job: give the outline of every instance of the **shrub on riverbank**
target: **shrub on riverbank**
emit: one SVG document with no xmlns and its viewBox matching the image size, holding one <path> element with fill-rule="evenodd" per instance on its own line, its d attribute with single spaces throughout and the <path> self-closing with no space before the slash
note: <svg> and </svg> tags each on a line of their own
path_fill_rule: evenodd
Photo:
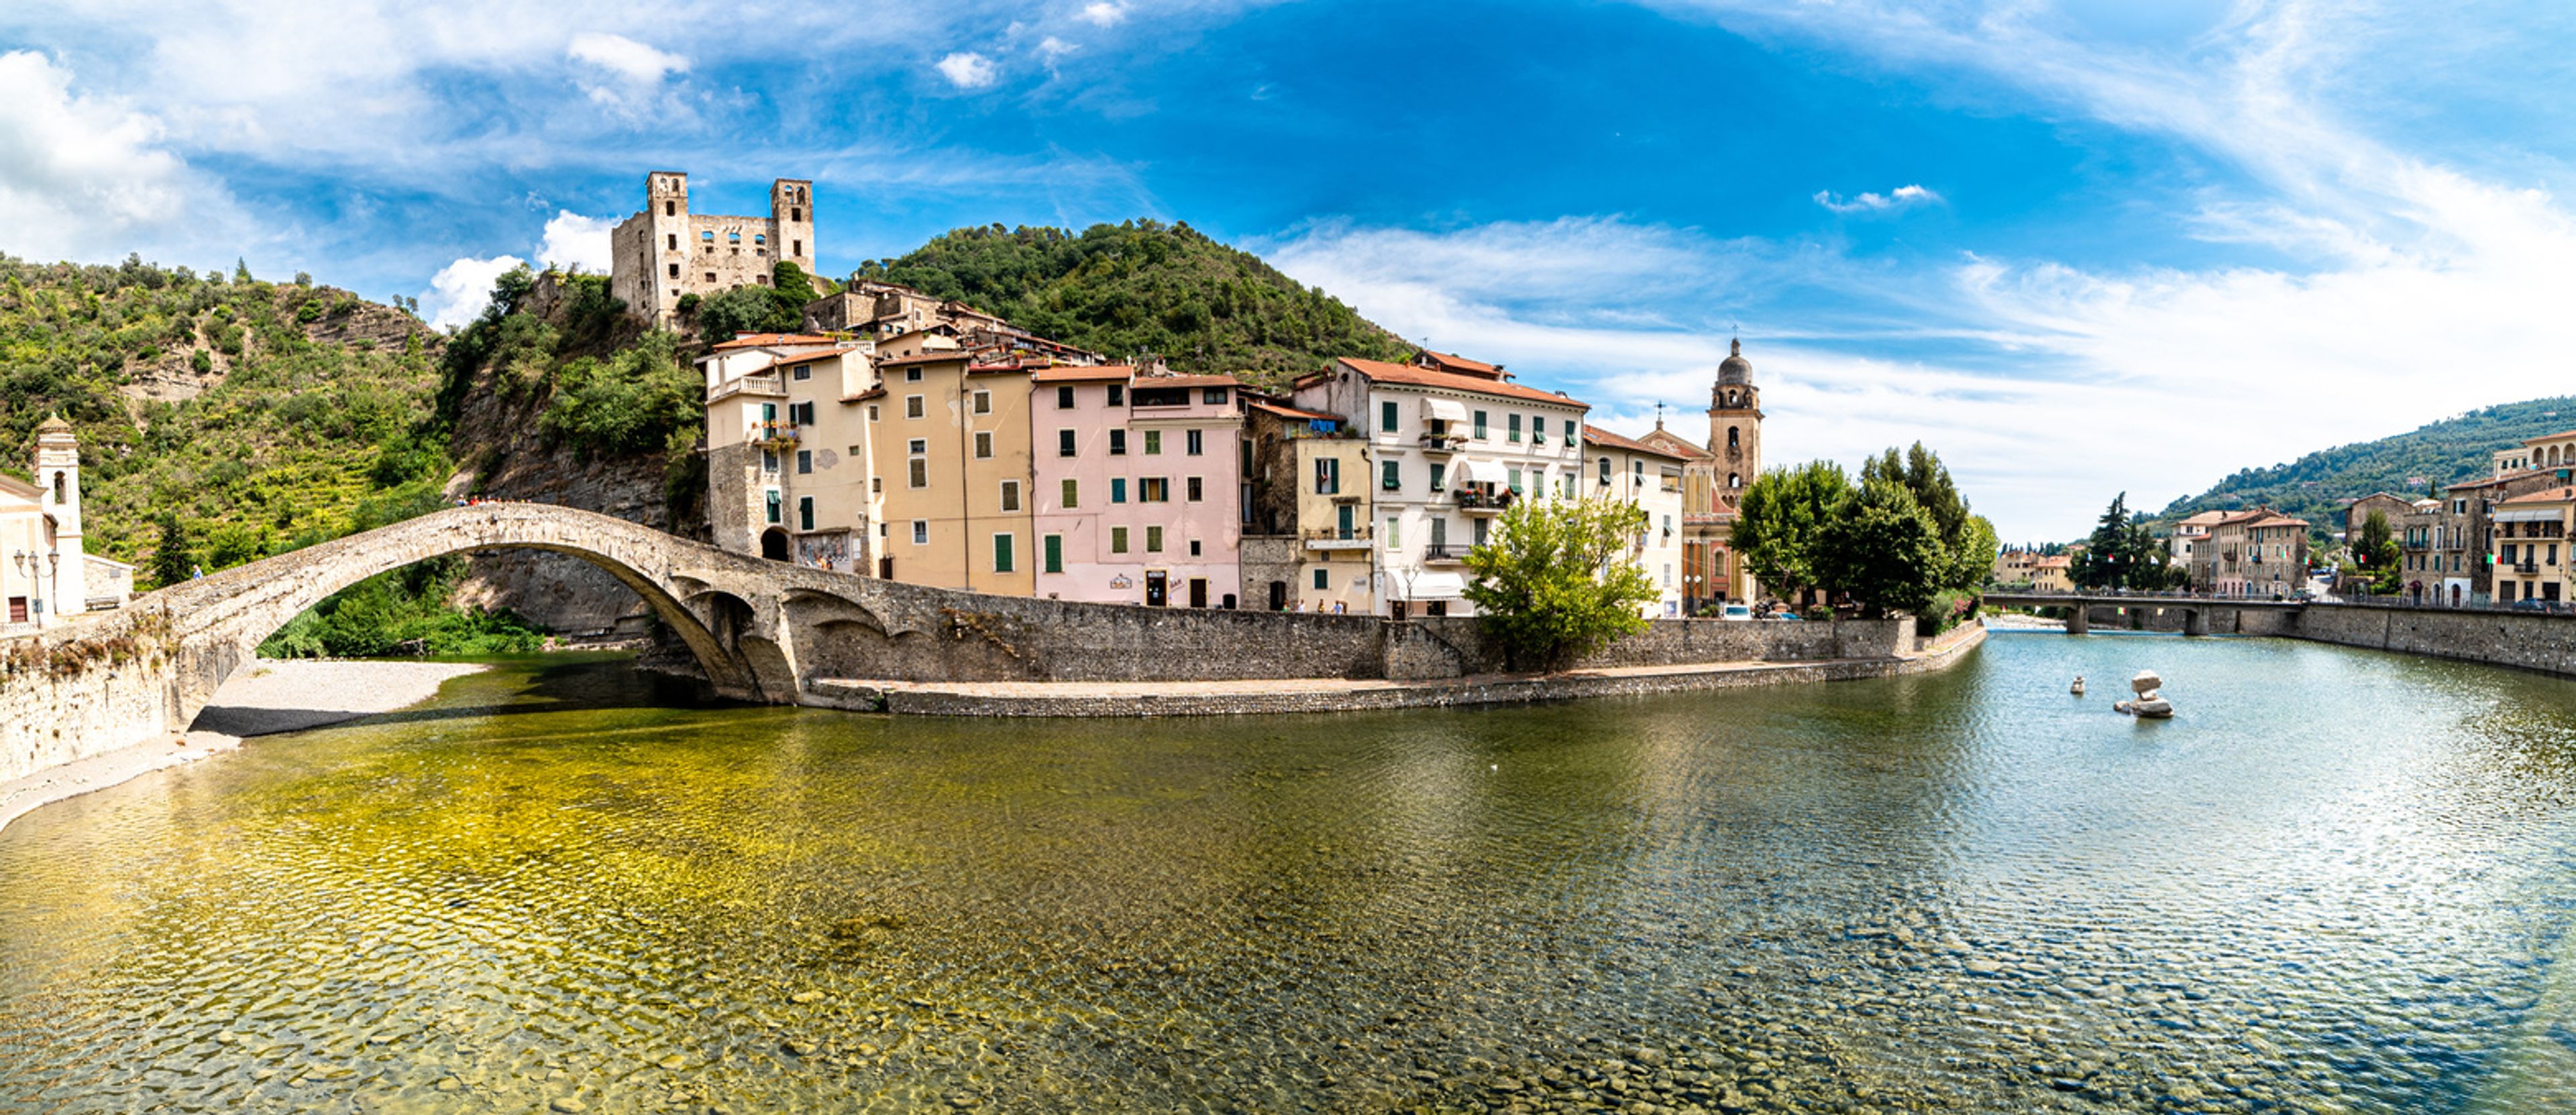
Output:
<svg viewBox="0 0 2576 1115">
<path fill-rule="evenodd" d="M 452 656 L 535 652 L 544 648 L 545 633 L 507 609 L 453 608 L 449 602 L 465 564 L 460 559 L 447 558 L 381 574 L 338 592 L 302 613 L 261 644 L 260 655 L 275 658 L 322 657 Z"/>
<path fill-rule="evenodd" d="M 1475 605 L 1486 635 L 1502 646 L 1511 669 L 1552 668 L 1564 664 L 1609 641 L 1644 630 L 1643 606 L 1658 596 L 1633 548 L 1636 538 L 1649 527 L 1648 515 L 1635 504 L 1584 499 L 1517 502 L 1501 516 L 1491 539 L 1469 551 L 1466 562 L 1472 578 L 1463 595 Z"/>
</svg>

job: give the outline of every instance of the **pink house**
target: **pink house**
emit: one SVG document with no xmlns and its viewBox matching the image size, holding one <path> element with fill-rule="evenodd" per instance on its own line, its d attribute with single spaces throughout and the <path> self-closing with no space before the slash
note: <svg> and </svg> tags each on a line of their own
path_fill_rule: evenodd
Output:
<svg viewBox="0 0 2576 1115">
<path fill-rule="evenodd" d="M 1181 607 L 1233 607 L 1240 601 L 1242 426 L 1238 383 L 1230 377 L 1156 374 L 1122 366 L 1045 368 L 1034 373 L 1030 415 L 1035 474 L 1036 596 L 1071 600 Z"/>
</svg>

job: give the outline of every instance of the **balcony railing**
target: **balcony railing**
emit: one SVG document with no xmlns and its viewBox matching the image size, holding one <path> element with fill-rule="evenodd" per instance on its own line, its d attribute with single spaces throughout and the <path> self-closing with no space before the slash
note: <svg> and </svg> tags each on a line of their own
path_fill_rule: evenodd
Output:
<svg viewBox="0 0 2576 1115">
<path fill-rule="evenodd" d="M 1462 563 L 1473 546 L 1443 543 L 1426 546 L 1424 557 L 1425 563 Z"/>
<path fill-rule="evenodd" d="M 1454 494 L 1458 506 L 1462 509 L 1472 511 L 1499 511 L 1510 507 L 1517 499 L 1518 494 L 1507 489 L 1487 489 L 1476 487 L 1465 487 L 1457 490 Z"/>
<path fill-rule="evenodd" d="M 1370 527 L 1356 524 L 1348 528 L 1332 527 L 1310 528 L 1301 532 L 1305 548 L 1320 550 L 1336 550 L 1367 549 L 1371 544 Z"/>
<path fill-rule="evenodd" d="M 1418 439 L 1420 445 L 1426 452 L 1441 453 L 1454 453 L 1467 441 L 1465 435 L 1454 433 L 1437 433 L 1427 432 L 1420 435 Z"/>
<path fill-rule="evenodd" d="M 794 444 L 799 440 L 800 432 L 797 423 L 781 420 L 755 422 L 751 434 L 753 440 L 764 444 Z"/>
<path fill-rule="evenodd" d="M 2539 572 L 2539 563 L 2535 561 L 2523 561 L 2514 565 L 2514 571 L 2523 574 L 2535 574 Z"/>
<path fill-rule="evenodd" d="M 781 396 L 785 394 L 783 382 L 775 373 L 749 375 L 719 384 L 709 390 L 706 402 L 713 403 L 740 393 Z"/>
</svg>

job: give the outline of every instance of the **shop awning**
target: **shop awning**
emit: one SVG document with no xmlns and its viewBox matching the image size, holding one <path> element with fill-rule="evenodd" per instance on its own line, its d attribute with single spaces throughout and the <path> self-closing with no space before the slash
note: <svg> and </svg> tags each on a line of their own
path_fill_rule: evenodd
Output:
<svg viewBox="0 0 2576 1115">
<path fill-rule="evenodd" d="M 2492 519 L 2497 522 L 2556 522 L 2562 518 L 2562 511 L 2555 508 L 2543 508 L 2539 509 L 2522 509 L 2500 510 L 2493 513 Z"/>
<path fill-rule="evenodd" d="M 1456 599 L 1462 596 L 1466 581 L 1462 573 L 1431 571 L 1422 573 L 1414 577 L 1409 588 L 1409 596 L 1416 600 L 1443 599 Z"/>
</svg>

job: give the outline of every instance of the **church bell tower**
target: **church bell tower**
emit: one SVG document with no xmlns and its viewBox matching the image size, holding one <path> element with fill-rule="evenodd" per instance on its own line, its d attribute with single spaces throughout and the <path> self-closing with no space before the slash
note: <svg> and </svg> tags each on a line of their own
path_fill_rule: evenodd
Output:
<svg viewBox="0 0 2576 1115">
<path fill-rule="evenodd" d="M 1740 339 L 1730 341 L 1730 355 L 1721 363 L 1709 410 L 1710 438 L 1706 448 L 1716 460 L 1713 471 L 1718 502 L 1731 511 L 1761 471 L 1761 423 L 1763 416 L 1759 403 L 1759 389 L 1753 384 L 1751 363 L 1742 356 Z"/>
</svg>

